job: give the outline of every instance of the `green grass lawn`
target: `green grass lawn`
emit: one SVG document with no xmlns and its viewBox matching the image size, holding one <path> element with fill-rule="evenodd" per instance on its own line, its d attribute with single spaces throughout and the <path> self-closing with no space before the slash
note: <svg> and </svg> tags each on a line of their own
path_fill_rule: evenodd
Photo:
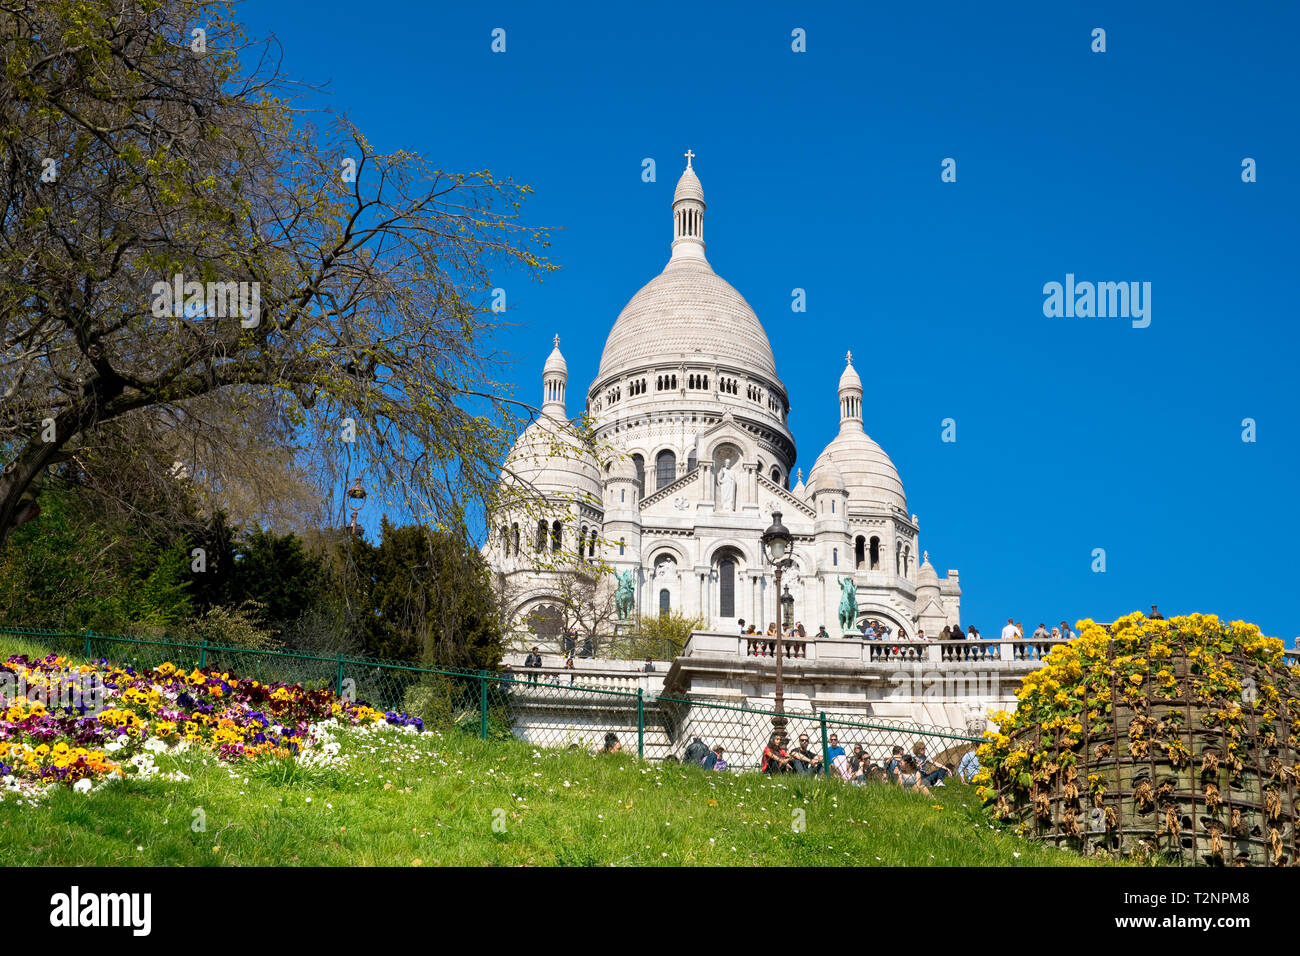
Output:
<svg viewBox="0 0 1300 956">
<path fill-rule="evenodd" d="M 461 733 L 411 735 L 386 731 L 379 734 L 340 733 L 349 768 L 308 773 L 280 763 L 227 765 L 197 753 L 159 759 L 160 766 L 190 774 L 190 781 L 127 780 L 86 795 L 60 790 L 33 808 L 8 795 L 0 807 L 0 865 L 784 865 L 1083 865 L 1084 859 L 989 829 L 970 788 L 959 785 L 936 789 L 929 798 L 885 785 L 855 787 L 820 779 L 715 773 L 673 765 L 644 764 L 632 756 L 540 751 L 519 742 L 489 743 Z"/>
<path fill-rule="evenodd" d="M 158 757 L 160 770 L 189 776 L 183 780 L 127 778 L 85 795 L 60 788 L 30 805 L 11 793 L 0 793 L 0 866 L 387 865 L 677 865 L 1026 866 L 1091 864 L 1075 854 L 1044 848 L 991 827 L 972 789 L 955 783 L 924 796 L 883 784 L 858 787 L 819 778 L 712 772 L 680 765 L 643 763 L 632 756 L 543 751 L 518 741 L 488 742 L 458 731 L 411 734 L 385 728 L 379 732 L 339 731 L 346 766 L 308 770 L 290 761 L 224 763 L 200 750 Z M 0 661 L 17 652 L 42 657 L 49 649 L 26 639 L 0 635 Z"/>
</svg>

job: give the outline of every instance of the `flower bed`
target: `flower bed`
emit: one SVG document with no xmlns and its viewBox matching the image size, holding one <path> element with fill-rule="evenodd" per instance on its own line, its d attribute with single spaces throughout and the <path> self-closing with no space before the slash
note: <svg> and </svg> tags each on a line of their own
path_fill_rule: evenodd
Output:
<svg viewBox="0 0 1300 956">
<path fill-rule="evenodd" d="M 1091 621 L 1080 622 L 1080 638 L 1054 649 L 1041 668 L 1023 679 L 1016 713 L 991 715 L 998 728 L 978 750 L 983 771 L 976 781 L 997 818 L 1014 823 L 1030 837 L 1088 852 L 1139 853 L 1156 851 L 1198 864 L 1294 865 L 1299 857 L 1300 747 L 1295 728 L 1300 718 L 1300 679 L 1286 664 L 1283 643 L 1245 622 L 1222 623 L 1217 617 L 1199 614 L 1164 620 L 1134 614 L 1116 621 L 1109 631 Z"/>
<path fill-rule="evenodd" d="M 423 730 L 422 722 L 405 715 L 378 711 L 363 703 L 338 698 L 329 690 L 309 690 L 297 685 L 260 683 L 210 669 L 186 671 L 166 662 L 153 669 L 120 668 L 103 661 L 80 665 L 53 654 L 38 660 L 15 654 L 0 670 L 0 777 L 5 789 L 30 795 L 47 786 L 65 784 L 82 791 L 115 777 L 155 774 L 154 755 L 200 746 L 225 761 L 302 757 L 328 736 L 327 726 L 362 726 L 389 724 Z"/>
</svg>

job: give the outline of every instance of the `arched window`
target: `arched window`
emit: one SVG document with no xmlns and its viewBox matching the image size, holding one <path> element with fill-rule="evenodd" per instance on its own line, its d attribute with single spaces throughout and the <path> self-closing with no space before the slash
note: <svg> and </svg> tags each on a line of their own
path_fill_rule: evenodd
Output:
<svg viewBox="0 0 1300 956">
<path fill-rule="evenodd" d="M 896 574 L 901 575 L 902 573 L 902 542 L 896 542 Z"/>
<path fill-rule="evenodd" d="M 644 497 L 645 487 L 645 465 L 644 458 L 639 454 L 632 454 L 632 460 L 635 471 L 637 486 L 639 495 Z"/>
<path fill-rule="evenodd" d="M 501 548 L 507 556 L 509 553 L 509 544 L 508 529 L 506 525 L 501 525 L 499 532 L 499 543 Z"/>
<path fill-rule="evenodd" d="M 535 550 L 540 551 L 544 550 L 547 536 L 547 524 L 544 519 L 540 519 L 538 523 L 537 533 L 535 541 Z"/>
<path fill-rule="evenodd" d="M 676 478 L 676 460 L 675 453 L 670 450 L 664 450 L 657 455 L 655 463 L 656 469 L 656 490 L 664 487 L 671 483 Z"/>
<path fill-rule="evenodd" d="M 833 566 L 838 566 L 838 548 L 832 550 L 833 562 Z"/>
<path fill-rule="evenodd" d="M 779 485 L 781 482 L 781 478 L 779 469 L 773 466 L 771 473 L 771 480 L 775 483 Z"/>
<path fill-rule="evenodd" d="M 667 616 L 670 612 L 670 593 L 668 589 L 661 589 L 659 593 L 659 613 L 661 617 Z"/>
<path fill-rule="evenodd" d="M 556 520 L 553 524 L 551 530 L 551 548 L 552 552 L 560 552 L 562 543 L 563 527 L 560 521 Z"/>
<path fill-rule="evenodd" d="M 553 639 L 558 640 L 562 627 L 562 616 L 559 608 L 553 605 L 542 605 L 533 609 L 527 617 L 527 626 L 537 637 L 542 642 L 548 642 Z"/>
<path fill-rule="evenodd" d="M 625 539 L 620 538 L 618 548 L 619 546 L 619 554 L 620 556 L 624 555 L 625 551 Z"/>
<path fill-rule="evenodd" d="M 880 539 L 873 536 L 870 541 L 870 570 L 880 570 Z"/>
<path fill-rule="evenodd" d="M 592 529 L 590 533 L 588 548 L 588 557 L 594 557 L 595 550 L 596 546 L 597 534 L 595 529 Z"/>
<path fill-rule="evenodd" d="M 519 553 L 520 541 L 520 532 L 518 522 L 511 524 L 511 551 L 516 557 Z"/>
<path fill-rule="evenodd" d="M 862 569 L 865 559 L 865 540 L 863 536 L 858 536 L 855 541 L 855 568 Z"/>
<path fill-rule="evenodd" d="M 831 511 L 833 515 L 836 511 L 836 501 L 832 497 L 831 502 Z"/>
<path fill-rule="evenodd" d="M 735 617 L 735 562 L 727 556 L 720 561 L 718 567 L 720 595 L 719 606 L 720 617 L 729 618 Z"/>
<path fill-rule="evenodd" d="M 693 471 L 698 465 L 696 453 L 693 448 L 688 454 L 687 469 L 688 472 Z"/>
</svg>

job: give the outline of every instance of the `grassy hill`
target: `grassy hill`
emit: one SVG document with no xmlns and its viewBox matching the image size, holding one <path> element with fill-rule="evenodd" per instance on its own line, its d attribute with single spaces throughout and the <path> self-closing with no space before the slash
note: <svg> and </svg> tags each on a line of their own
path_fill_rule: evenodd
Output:
<svg viewBox="0 0 1300 956">
<path fill-rule="evenodd" d="M 62 787 L 30 804 L 0 790 L 0 865 L 332 865 L 892 865 L 1087 865 L 1076 855 L 1039 847 L 991 828 L 970 787 L 951 785 L 924 797 L 887 785 L 856 787 L 816 778 L 711 772 L 681 765 L 640 763 L 634 756 L 541 751 L 521 742 L 485 742 L 457 731 L 416 733 L 381 726 L 338 730 L 339 756 L 310 767 L 293 760 L 222 762 L 201 748 L 157 757 L 159 776 L 113 781 L 85 795 Z M 0 654 L 41 653 L 41 648 L 5 639 Z"/>
</svg>

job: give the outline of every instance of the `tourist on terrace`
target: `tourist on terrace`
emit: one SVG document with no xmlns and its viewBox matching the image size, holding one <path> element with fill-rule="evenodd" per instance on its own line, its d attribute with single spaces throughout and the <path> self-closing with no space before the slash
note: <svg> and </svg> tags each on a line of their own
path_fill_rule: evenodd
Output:
<svg viewBox="0 0 1300 956">
<path fill-rule="evenodd" d="M 967 636 L 962 630 L 960 624 L 955 624 L 952 629 L 951 634 L 951 640 L 966 640 Z"/>
<path fill-rule="evenodd" d="M 529 676 L 530 682 L 537 683 L 538 676 L 534 671 L 542 666 L 542 659 L 540 655 L 538 647 L 533 647 L 529 655 L 527 655 L 523 664 L 524 668 L 534 670 Z"/>
<path fill-rule="evenodd" d="M 743 635 L 746 633 L 746 627 L 744 619 L 739 619 L 738 621 L 739 633 Z"/>
<path fill-rule="evenodd" d="M 823 625 L 819 625 L 819 630 L 815 637 L 816 640 L 824 640 L 829 639 L 830 636 Z"/>
<path fill-rule="evenodd" d="M 978 630 L 973 624 L 967 628 L 967 640 L 977 640 L 982 639 L 982 636 Z"/>
<path fill-rule="evenodd" d="M 918 630 L 916 640 L 919 641 L 925 641 L 930 640 L 926 636 L 923 628 Z"/>
<path fill-rule="evenodd" d="M 870 620 L 864 620 L 862 627 L 862 635 L 864 640 L 877 640 L 879 636 L 875 626 L 875 622 Z"/>
<path fill-rule="evenodd" d="M 796 622 L 796 629 L 798 639 L 806 639 L 807 637 L 806 631 L 804 625 L 800 622 Z"/>
<path fill-rule="evenodd" d="M 1068 622 L 1063 620 L 1060 625 L 1060 629 L 1061 635 L 1064 640 L 1073 640 L 1076 636 L 1075 632 L 1073 631 Z"/>
<path fill-rule="evenodd" d="M 1061 633 L 1059 627 L 1054 626 L 1052 630 L 1050 635 L 1052 640 L 1059 640 L 1061 637 Z"/>
<path fill-rule="evenodd" d="M 1050 635 L 1044 624 L 1040 622 L 1038 626 L 1032 634 L 1032 639 L 1036 641 L 1040 641 L 1049 639 Z"/>
<path fill-rule="evenodd" d="M 785 740 L 781 733 L 773 732 L 763 752 L 761 766 L 761 771 L 770 774 L 791 772 L 792 768 L 792 760 L 785 747 Z"/>
<path fill-rule="evenodd" d="M 889 641 L 893 639 L 893 634 L 892 629 L 888 624 L 877 621 L 876 623 L 878 634 L 878 639 Z"/>
<path fill-rule="evenodd" d="M 1001 635 L 1001 639 L 1005 641 L 1018 639 L 1020 635 L 1015 624 L 1011 618 L 1008 618 L 1007 623 L 1002 630 Z"/>
<path fill-rule="evenodd" d="M 647 656 L 644 666 L 642 669 L 643 673 L 654 673 L 655 669 L 652 658 Z"/>
<path fill-rule="evenodd" d="M 798 746 L 790 751 L 793 769 L 798 773 L 805 774 L 815 774 L 822 765 L 822 758 L 809 748 L 809 738 L 807 734 L 801 734 L 798 741 Z"/>
<path fill-rule="evenodd" d="M 570 684 L 573 685 L 576 676 L 573 672 L 575 671 L 575 665 L 574 658 L 570 656 L 566 660 L 564 667 L 565 669 L 570 671 Z"/>
</svg>

